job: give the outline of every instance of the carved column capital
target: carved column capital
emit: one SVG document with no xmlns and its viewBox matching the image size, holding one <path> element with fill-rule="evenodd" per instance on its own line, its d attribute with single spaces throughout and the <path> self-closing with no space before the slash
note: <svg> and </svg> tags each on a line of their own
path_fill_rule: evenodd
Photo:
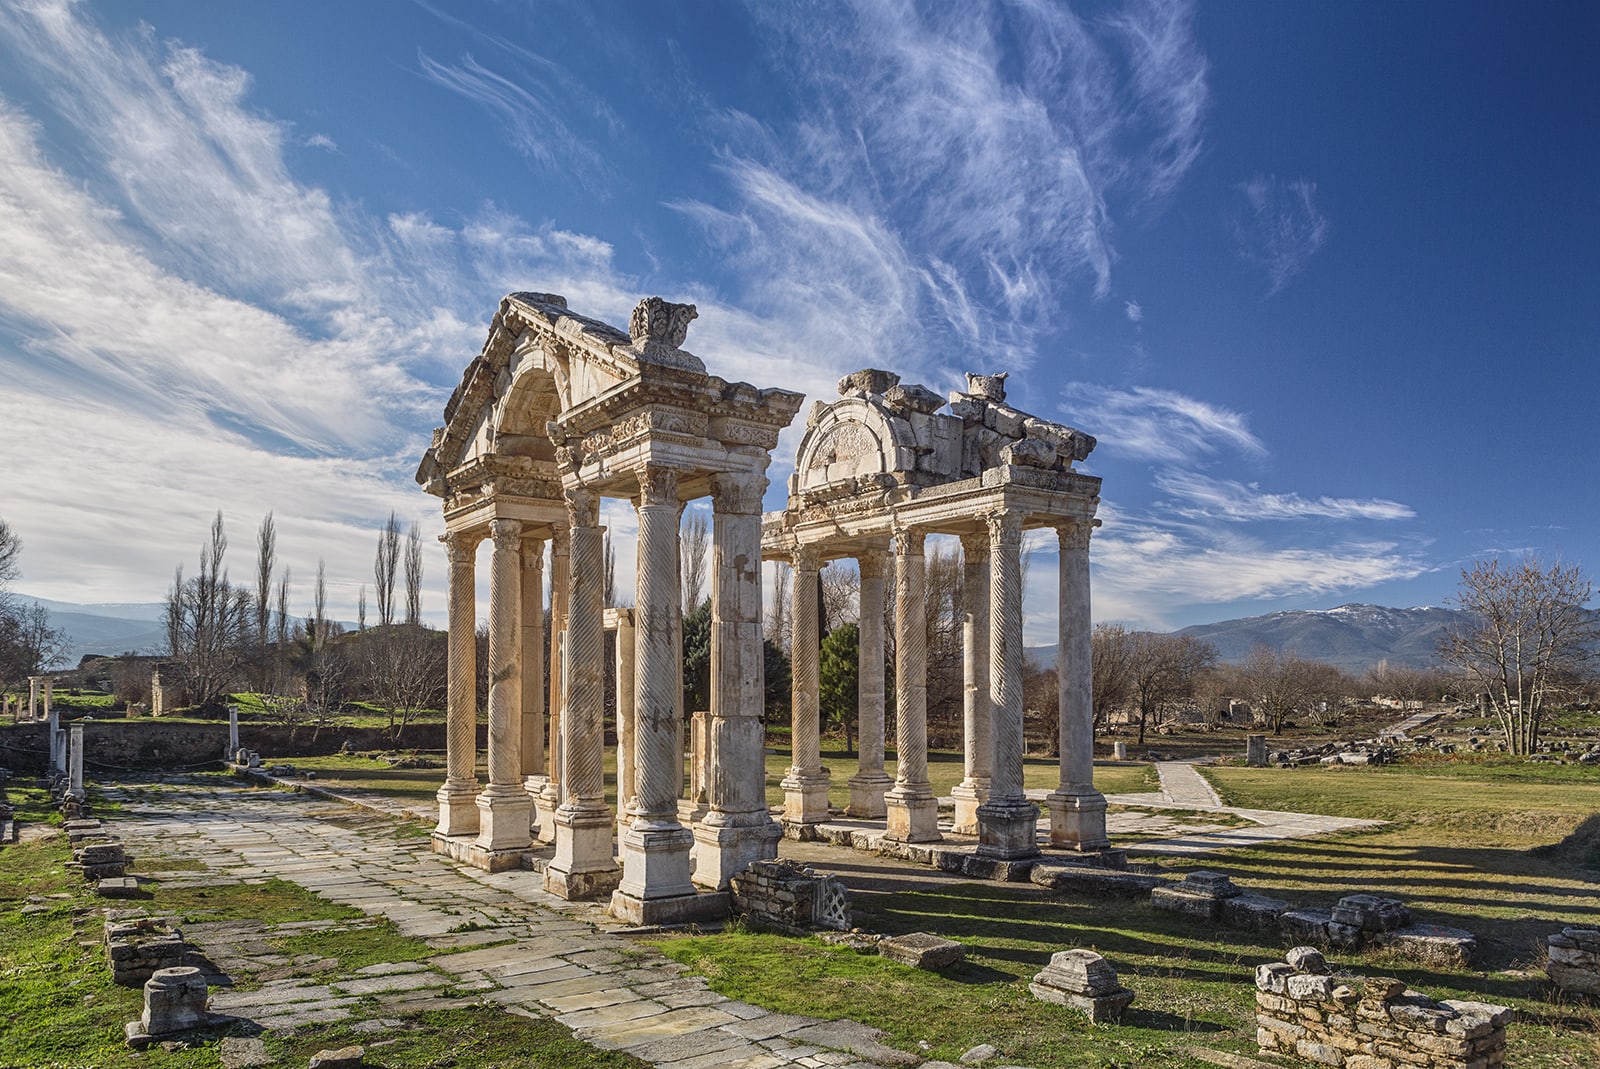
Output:
<svg viewBox="0 0 1600 1069">
<path fill-rule="evenodd" d="M 889 572 L 889 554 L 882 550 L 868 550 L 860 553 L 857 558 L 858 570 L 861 578 L 878 578 L 883 577 Z"/>
<path fill-rule="evenodd" d="M 913 527 L 905 526 L 895 528 L 894 536 L 898 552 L 902 555 L 920 555 L 924 553 L 926 538 L 926 531 Z"/>
<path fill-rule="evenodd" d="M 820 568 L 820 554 L 819 547 L 813 544 L 799 544 L 794 548 L 792 558 L 792 565 L 796 572 L 810 572 L 815 573 Z"/>
<path fill-rule="evenodd" d="M 1088 550 L 1093 530 L 1100 525 L 1100 520 L 1092 520 L 1064 520 L 1054 525 L 1058 534 L 1060 549 L 1065 550 Z"/>
<path fill-rule="evenodd" d="M 470 563 L 475 559 L 475 552 L 482 539 L 482 535 L 474 531 L 453 531 L 439 536 L 439 541 L 444 544 L 450 563 L 454 565 Z"/>
<path fill-rule="evenodd" d="M 552 556 L 566 556 L 570 554 L 570 528 L 565 525 L 557 524 L 552 526 L 552 532 L 550 541 Z"/>
<path fill-rule="evenodd" d="M 523 525 L 521 521 L 512 519 L 498 518 L 490 522 L 490 533 L 497 550 L 508 552 L 519 550 L 522 539 Z"/>
<path fill-rule="evenodd" d="M 600 496 L 597 491 L 581 487 L 566 491 L 565 496 L 570 525 L 574 528 L 593 528 L 599 526 L 599 504 Z"/>
<path fill-rule="evenodd" d="M 646 464 L 635 472 L 640 486 L 640 506 L 671 505 L 679 505 L 678 486 L 680 473 L 678 469 L 658 464 Z"/>
<path fill-rule="evenodd" d="M 959 536 L 963 551 L 964 560 L 970 562 L 977 562 L 987 558 L 990 551 L 990 536 L 986 530 L 964 533 Z"/>
<path fill-rule="evenodd" d="M 769 481 L 763 473 L 749 472 L 728 472 L 713 474 L 710 480 L 713 493 L 713 507 L 715 512 L 725 514 L 756 515 L 761 513 L 763 496 Z"/>
<path fill-rule="evenodd" d="M 986 525 L 991 546 L 1008 545 L 1020 545 L 1022 532 L 1023 513 L 1016 509 L 998 509 L 987 513 L 982 517 Z"/>
</svg>

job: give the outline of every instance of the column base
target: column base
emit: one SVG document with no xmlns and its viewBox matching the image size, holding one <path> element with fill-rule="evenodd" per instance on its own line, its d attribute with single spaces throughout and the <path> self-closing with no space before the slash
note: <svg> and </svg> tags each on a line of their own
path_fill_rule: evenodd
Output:
<svg viewBox="0 0 1600 1069">
<path fill-rule="evenodd" d="M 546 845 L 556 842 L 555 823 L 555 815 L 560 805 L 559 796 L 559 786 L 547 777 L 540 777 L 543 781 L 538 794 L 534 799 L 534 810 L 533 821 L 536 826 L 535 840 Z"/>
<path fill-rule="evenodd" d="M 941 841 L 942 837 L 937 825 L 937 801 L 927 785 L 911 788 L 897 785 L 886 793 L 885 800 L 887 826 L 884 838 L 890 841 L 913 843 Z"/>
<path fill-rule="evenodd" d="M 490 850 L 480 846 L 476 838 L 469 836 L 449 837 L 435 831 L 430 838 L 433 852 L 450 858 L 455 861 L 489 872 L 499 872 L 529 867 L 526 849 Z"/>
<path fill-rule="evenodd" d="M 692 893 L 670 897 L 643 899 L 636 898 L 619 889 L 613 892 L 608 910 L 612 916 L 635 926 L 670 927 L 723 922 L 730 913 L 729 895 L 725 892 Z"/>
<path fill-rule="evenodd" d="M 1013 860 L 1039 855 L 1037 839 L 1038 807 L 1025 799 L 988 800 L 977 808 L 979 843 L 977 850 L 979 856 L 1007 860 Z"/>
<path fill-rule="evenodd" d="M 784 830 L 764 812 L 736 815 L 712 814 L 710 819 L 749 819 L 749 824 L 714 824 L 706 821 L 694 827 L 695 859 L 692 879 L 697 885 L 718 890 L 725 890 L 733 877 L 744 870 L 752 861 L 776 859 Z"/>
<path fill-rule="evenodd" d="M 513 782 L 501 784 L 490 783 L 476 798 L 476 805 L 479 815 L 478 845 L 490 852 L 526 850 L 531 844 L 532 802 L 522 784 Z"/>
<path fill-rule="evenodd" d="M 529 798 L 530 804 L 530 838 L 534 841 L 550 841 L 540 837 L 541 825 L 546 824 L 539 814 L 539 801 L 548 781 L 548 777 L 542 774 L 530 774 L 523 777 L 523 787 Z"/>
<path fill-rule="evenodd" d="M 1053 792 L 1044 799 L 1050 815 L 1051 826 L 1050 843 L 1054 847 L 1084 852 L 1104 851 L 1110 846 L 1106 828 L 1106 801 L 1103 795 L 1091 786 L 1079 788 L 1068 788 Z"/>
<path fill-rule="evenodd" d="M 691 882 L 689 852 L 694 842 L 692 833 L 674 821 L 637 819 L 621 841 L 622 877 L 617 893 L 631 900 L 645 901 L 693 895 L 696 889 Z"/>
<path fill-rule="evenodd" d="M 475 835 L 479 830 L 479 815 L 476 800 L 479 790 L 476 779 L 462 780 L 447 779 L 436 794 L 439 810 L 439 821 L 436 829 L 439 834 L 446 836 Z"/>
<path fill-rule="evenodd" d="M 979 835 L 979 824 L 978 809 L 989 798 L 989 781 L 987 777 L 969 777 L 953 788 L 951 793 L 955 803 L 954 820 L 952 830 L 954 834 L 971 835 Z"/>
<path fill-rule="evenodd" d="M 886 814 L 884 795 L 894 782 L 882 769 L 874 771 L 862 771 L 848 780 L 850 791 L 850 801 L 847 811 L 847 815 L 860 819 L 883 819 Z"/>
<path fill-rule="evenodd" d="M 543 886 L 546 891 L 568 900 L 594 897 L 614 891 L 620 881 L 621 871 L 612 853 L 613 818 L 610 809 L 603 805 L 590 809 L 572 805 L 563 805 L 557 809 L 552 821 L 555 832 L 555 855 L 544 872 Z"/>
<path fill-rule="evenodd" d="M 780 784 L 785 794 L 784 824 L 810 824 L 824 822 L 829 815 L 828 804 L 828 792 L 831 778 L 829 770 L 825 768 L 808 771 L 791 768 Z"/>
</svg>

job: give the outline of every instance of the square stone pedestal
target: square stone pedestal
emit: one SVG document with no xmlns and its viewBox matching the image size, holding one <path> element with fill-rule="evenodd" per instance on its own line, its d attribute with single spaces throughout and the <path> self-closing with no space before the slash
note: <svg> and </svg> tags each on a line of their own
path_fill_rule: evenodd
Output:
<svg viewBox="0 0 1600 1069">
<path fill-rule="evenodd" d="M 1054 791 L 1045 798 L 1051 825 L 1050 844 L 1054 847 L 1087 852 L 1103 851 L 1109 848 L 1110 844 L 1106 829 L 1106 801 L 1103 795 L 1092 787 L 1078 791 Z"/>
<path fill-rule="evenodd" d="M 560 804 L 559 799 L 559 786 L 545 777 L 540 777 L 541 781 L 539 792 L 534 798 L 534 810 L 535 840 L 546 845 L 556 842 L 555 823 L 555 816 Z"/>
<path fill-rule="evenodd" d="M 829 770 L 825 768 L 814 772 L 801 772 L 792 768 L 780 783 L 785 795 L 784 826 L 799 824 L 816 824 L 827 820 L 829 815 L 828 793 L 831 777 Z"/>
<path fill-rule="evenodd" d="M 543 884 L 547 892 L 569 900 L 591 898 L 609 893 L 617 887 L 621 877 L 621 871 L 612 853 L 613 816 L 607 806 L 590 809 L 563 805 L 557 809 L 552 820 L 555 831 L 555 855 L 545 870 Z"/>
<path fill-rule="evenodd" d="M 978 806 L 977 813 L 979 844 L 976 851 L 980 856 L 1008 860 L 1038 856 L 1037 832 L 1038 810 L 1034 804 L 1025 800 L 990 801 Z"/>
<path fill-rule="evenodd" d="M 650 821 L 637 818 L 621 840 L 622 879 L 617 893 L 628 898 L 644 901 L 693 895 L 696 889 L 690 880 L 690 850 L 695 840 L 690 830 L 674 822 Z"/>
<path fill-rule="evenodd" d="M 478 846 L 489 852 L 526 851 L 531 844 L 531 830 L 533 804 L 522 785 L 514 784 L 491 784 L 475 799 L 479 815 Z"/>
<path fill-rule="evenodd" d="M 609 910 L 611 915 L 634 926 L 667 927 L 720 923 L 726 920 L 730 911 L 729 894 L 724 891 L 709 891 L 646 899 L 637 898 L 619 889 L 612 894 Z"/>
<path fill-rule="evenodd" d="M 955 805 L 952 832 L 961 835 L 979 835 L 979 807 L 988 800 L 988 781 L 978 782 L 964 781 L 953 787 L 951 793 Z"/>
<path fill-rule="evenodd" d="M 849 816 L 859 819 L 884 819 L 886 812 L 884 796 L 894 782 L 884 771 L 860 773 L 849 779 L 850 800 L 847 812 Z"/>
<path fill-rule="evenodd" d="M 884 837 L 887 841 L 915 843 L 942 841 L 942 836 L 937 827 L 937 800 L 927 788 L 918 791 L 894 787 L 885 795 L 887 825 Z"/>
<path fill-rule="evenodd" d="M 479 790 L 475 780 L 452 781 L 447 779 L 437 792 L 436 797 L 439 809 L 439 822 L 436 828 L 438 834 L 446 836 L 475 835 L 479 830 L 479 811 L 476 803 Z"/>
<path fill-rule="evenodd" d="M 695 842 L 692 881 L 699 886 L 721 890 L 727 889 L 733 877 L 744 870 L 754 861 L 774 859 L 778 856 L 778 843 L 785 833 L 779 825 L 763 814 L 752 815 L 750 824 L 740 825 L 711 823 L 718 816 L 714 813 L 710 819 L 695 826 L 693 832 Z"/>
<path fill-rule="evenodd" d="M 533 841 L 544 842 L 552 842 L 554 836 L 543 834 L 544 830 L 549 827 L 548 821 L 553 815 L 553 809 L 550 813 L 541 815 L 539 808 L 541 799 L 548 783 L 548 777 L 542 774 L 525 776 L 523 782 L 524 789 L 529 797 L 530 807 L 530 837 Z"/>
</svg>

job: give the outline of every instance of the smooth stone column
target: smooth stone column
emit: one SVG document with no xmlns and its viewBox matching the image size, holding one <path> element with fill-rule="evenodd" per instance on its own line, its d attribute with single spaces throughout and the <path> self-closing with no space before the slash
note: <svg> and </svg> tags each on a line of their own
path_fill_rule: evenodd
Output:
<svg viewBox="0 0 1600 1069">
<path fill-rule="evenodd" d="M 937 826 L 937 802 L 928 780 L 926 714 L 925 532 L 904 528 L 896 533 L 896 622 L 897 774 L 894 786 L 885 795 L 888 840 L 906 842 L 933 842 L 942 838 Z"/>
<path fill-rule="evenodd" d="M 39 677 L 29 677 L 29 689 L 28 708 L 29 720 L 38 720 Z"/>
<path fill-rule="evenodd" d="M 850 793 L 849 816 L 865 819 L 883 819 L 886 814 L 884 795 L 893 782 L 885 771 L 885 719 L 884 592 L 887 552 L 864 552 L 857 558 L 860 577 L 860 613 L 858 663 L 858 773 L 849 779 Z"/>
<path fill-rule="evenodd" d="M 553 819 L 555 811 L 562 801 L 562 766 L 564 687 L 567 668 L 563 651 L 567 624 L 570 583 L 570 531 L 559 525 L 554 528 L 551 541 L 550 579 L 551 585 L 551 621 L 548 642 L 550 665 L 547 706 L 548 720 L 548 745 L 546 755 L 546 779 L 535 805 L 539 842 L 553 843 L 555 839 Z"/>
<path fill-rule="evenodd" d="M 617 796 L 617 832 L 619 844 L 628 831 L 637 812 L 636 741 L 637 634 L 635 610 L 629 607 L 606 610 L 614 614 L 617 622 L 615 634 L 616 770 Z"/>
<path fill-rule="evenodd" d="M 1022 512 L 1010 508 L 985 517 L 989 533 L 990 597 L 991 613 L 989 670 L 991 702 L 990 730 L 992 761 L 989 798 L 977 808 L 979 843 L 979 855 L 1013 860 L 1038 854 L 1037 835 L 1038 808 L 1024 795 L 1023 778 L 1024 731 L 1021 561 Z"/>
<path fill-rule="evenodd" d="M 990 611 L 989 540 L 986 532 L 963 536 L 963 709 L 964 779 L 951 791 L 955 801 L 953 832 L 966 835 L 978 834 L 978 808 L 989 796 L 992 761 L 990 673 Z"/>
<path fill-rule="evenodd" d="M 522 523 L 511 519 L 494 519 L 490 524 L 492 541 L 488 651 L 488 783 L 476 799 L 480 828 L 473 860 L 492 870 L 517 866 L 531 841 L 532 804 L 523 782 L 521 750 L 522 721 L 521 662 L 522 639 Z"/>
<path fill-rule="evenodd" d="M 545 706 L 546 694 L 544 682 L 545 645 L 543 601 L 543 539 L 527 538 L 522 544 L 521 673 L 521 776 L 532 807 L 536 807 L 548 777 L 545 768 Z M 530 813 L 530 825 L 536 821 L 536 813 Z"/>
<path fill-rule="evenodd" d="M 598 522 L 599 494 L 593 490 L 579 489 L 567 491 L 571 545 L 569 596 L 565 650 L 566 679 L 562 735 L 563 801 L 554 814 L 555 854 L 544 874 L 544 889 L 565 899 L 587 898 L 614 890 L 620 873 L 612 852 L 613 815 L 604 798 L 603 763 L 604 580 L 603 531 Z"/>
<path fill-rule="evenodd" d="M 47 718 L 52 715 L 52 702 L 54 681 L 54 677 L 50 676 L 42 677 L 42 693 L 44 714 Z"/>
<path fill-rule="evenodd" d="M 1058 526 L 1060 548 L 1058 644 L 1059 723 L 1061 746 L 1059 788 L 1045 798 L 1051 820 L 1051 845 L 1082 851 L 1100 851 L 1111 846 L 1106 831 L 1106 799 L 1093 785 L 1092 655 L 1090 601 L 1089 543 L 1095 521 L 1086 519 Z"/>
<path fill-rule="evenodd" d="M 82 723 L 74 722 L 70 727 L 69 791 L 72 797 L 81 801 L 85 798 L 83 779 L 84 749 L 84 729 Z"/>
<path fill-rule="evenodd" d="M 66 765 L 65 755 L 61 745 L 61 732 L 57 715 L 53 711 L 46 718 L 50 747 L 50 770 L 52 774 L 65 771 Z"/>
<path fill-rule="evenodd" d="M 240 748 L 239 723 L 239 711 L 237 705 L 228 705 L 229 721 L 229 733 L 228 746 L 225 754 L 228 760 L 232 761 Z"/>
<path fill-rule="evenodd" d="M 478 830 L 476 759 L 476 644 L 475 557 L 480 535 L 459 530 L 442 536 L 450 563 L 448 622 L 447 727 L 447 777 L 437 794 L 440 816 L 435 834 L 446 836 L 476 834 Z"/>
<path fill-rule="evenodd" d="M 731 878 L 755 860 L 775 858 L 783 830 L 770 816 L 765 794 L 764 653 L 762 637 L 761 504 L 767 481 L 763 472 L 712 476 L 714 520 L 713 524 L 711 694 L 705 777 L 708 812 L 695 828 L 695 883 L 718 889 L 728 888 Z"/>
<path fill-rule="evenodd" d="M 784 825 L 798 836 L 800 827 L 824 821 L 828 815 L 829 771 L 821 765 L 820 748 L 818 593 L 819 554 L 816 546 L 799 546 L 794 550 L 793 565 L 791 648 L 792 662 L 792 763 L 780 785 L 785 793 Z"/>
<path fill-rule="evenodd" d="M 674 923 L 680 919 L 684 898 L 697 894 L 690 880 L 690 852 L 694 836 L 678 820 L 678 801 L 684 783 L 676 667 L 682 658 L 681 646 L 675 646 L 677 619 L 681 611 L 678 471 L 651 463 L 638 472 L 640 492 L 638 507 L 634 705 L 634 819 L 621 841 L 623 879 L 612 899 L 611 913 L 636 924 Z"/>
</svg>

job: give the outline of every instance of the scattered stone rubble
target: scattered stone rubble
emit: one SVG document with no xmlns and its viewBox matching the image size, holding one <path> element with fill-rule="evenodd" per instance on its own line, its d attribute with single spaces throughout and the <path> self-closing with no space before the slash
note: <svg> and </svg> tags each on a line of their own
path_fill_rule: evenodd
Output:
<svg viewBox="0 0 1600 1069">
<path fill-rule="evenodd" d="M 900 936 L 884 937 L 878 942 L 878 951 L 881 956 L 905 965 L 928 970 L 938 970 L 954 965 L 964 957 L 965 949 L 963 944 L 928 933 L 915 932 Z"/>
<path fill-rule="evenodd" d="M 835 877 L 819 876 L 808 866 L 790 860 L 756 860 L 732 878 L 730 885 L 733 914 L 742 918 L 753 927 L 791 934 L 805 934 L 816 930 L 847 931 L 851 928 L 849 898 L 844 882 Z"/>
<path fill-rule="evenodd" d="M 126 986 L 142 985 L 158 971 L 182 966 L 191 948 L 184 940 L 181 931 L 167 919 L 150 917 L 144 910 L 110 910 L 105 917 L 103 939 L 115 983 Z"/>
<path fill-rule="evenodd" d="M 1600 996 L 1600 929 L 1567 927 L 1558 933 L 1547 936 L 1547 959 L 1546 972 L 1552 982 L 1565 993 Z"/>
<path fill-rule="evenodd" d="M 1286 954 L 1287 961 L 1259 966 L 1256 972 L 1257 1042 L 1262 1053 L 1295 1056 L 1342 1069 L 1496 1069 L 1505 1062 L 1506 1026 L 1514 1016 L 1511 1008 L 1463 1000 L 1433 1001 L 1394 978 L 1333 975 L 1321 953 L 1310 947 L 1297 947 Z"/>
<path fill-rule="evenodd" d="M 1081 1010 L 1092 1022 L 1119 1021 L 1135 997 L 1135 992 L 1122 986 L 1114 969 L 1100 954 L 1085 949 L 1074 949 L 1054 953 L 1049 965 L 1035 976 L 1029 987 L 1036 998 Z"/>
</svg>

